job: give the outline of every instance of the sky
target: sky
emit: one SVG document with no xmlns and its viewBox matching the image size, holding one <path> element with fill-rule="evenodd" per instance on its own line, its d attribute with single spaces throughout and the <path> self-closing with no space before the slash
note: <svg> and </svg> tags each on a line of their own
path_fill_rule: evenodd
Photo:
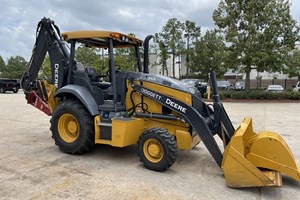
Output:
<svg viewBox="0 0 300 200">
<path fill-rule="evenodd" d="M 171 18 L 176 18 L 182 22 L 188 20 L 196 22 L 198 26 L 201 26 L 202 32 L 208 29 L 213 29 L 215 26 L 212 18 L 212 14 L 219 4 L 220 0 L 111 0 L 107 1 L 101 0 L 86 0 L 82 1 L 68 0 L 0 0 L 1 5 L 0 10 L 0 54 L 6 62 L 9 57 L 18 55 L 24 57 L 27 62 L 30 58 L 35 39 L 36 27 L 41 18 L 46 17 L 52 19 L 62 32 L 76 30 L 108 30 L 117 31 L 125 33 L 134 33 L 138 38 L 143 39 L 148 35 L 160 32 L 163 25 Z M 292 0 L 291 13 L 293 18 L 300 24 L 300 0 Z"/>
</svg>

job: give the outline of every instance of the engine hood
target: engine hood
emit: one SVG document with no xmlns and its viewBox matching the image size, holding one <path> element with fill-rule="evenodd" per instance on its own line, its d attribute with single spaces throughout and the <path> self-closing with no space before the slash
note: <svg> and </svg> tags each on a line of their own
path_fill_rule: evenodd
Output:
<svg viewBox="0 0 300 200">
<path fill-rule="evenodd" d="M 191 92 L 191 91 L 188 86 L 184 85 L 181 81 L 168 77 L 160 75 L 147 74 L 141 73 L 133 73 L 129 72 L 127 77 L 129 78 L 133 78 L 140 81 L 145 81 L 166 86 L 172 88 L 182 91 L 187 92 Z"/>
</svg>

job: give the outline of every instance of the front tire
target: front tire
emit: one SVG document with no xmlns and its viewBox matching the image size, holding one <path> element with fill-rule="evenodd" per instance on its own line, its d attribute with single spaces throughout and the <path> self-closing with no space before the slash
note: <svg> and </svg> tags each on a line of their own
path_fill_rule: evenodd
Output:
<svg viewBox="0 0 300 200">
<path fill-rule="evenodd" d="M 175 137 L 168 132 L 164 129 L 160 128 L 152 128 L 145 131 L 140 137 L 138 143 L 138 154 L 142 163 L 143 161 L 144 166 L 149 169 L 156 171 L 164 171 L 170 167 L 176 160 L 178 153 L 177 143 L 176 142 Z"/>
<path fill-rule="evenodd" d="M 82 154 L 91 151 L 94 147 L 94 135 L 93 118 L 83 105 L 79 101 L 71 99 L 67 99 L 69 100 L 64 101 L 56 108 L 52 114 L 51 124 L 52 138 L 54 139 L 55 143 L 60 149 L 62 151 L 69 154 Z"/>
</svg>

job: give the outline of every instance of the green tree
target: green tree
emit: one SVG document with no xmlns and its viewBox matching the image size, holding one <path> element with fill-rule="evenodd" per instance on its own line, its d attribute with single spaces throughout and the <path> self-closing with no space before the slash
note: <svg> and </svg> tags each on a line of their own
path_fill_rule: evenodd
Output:
<svg viewBox="0 0 300 200">
<path fill-rule="evenodd" d="M 129 48 L 117 48 L 115 52 L 115 58 L 114 56 L 115 62 L 115 66 L 120 69 L 124 70 L 135 71 L 137 70 L 137 61 L 135 51 L 135 49 L 133 48 L 127 47 Z"/>
<path fill-rule="evenodd" d="M 90 66 L 95 68 L 99 73 L 100 74 L 104 74 L 108 71 L 109 67 L 109 60 L 106 55 L 101 56 L 103 49 L 100 49 L 92 47 L 92 48 L 81 45 L 76 50 L 76 60 L 86 66 Z M 135 56 L 135 48 L 131 48 L 127 47 L 129 48 L 116 48 L 114 53 L 115 65 L 121 69 L 123 69 L 133 71 L 136 69 L 136 64 L 137 62 Z"/>
<path fill-rule="evenodd" d="M 230 51 L 228 54 L 231 58 L 230 63 L 239 68 L 239 71 L 246 73 L 246 90 L 249 90 L 250 86 L 250 73 L 252 69 L 256 69 L 259 72 L 265 71 L 272 72 L 278 72 L 283 70 L 288 61 L 288 53 L 294 49 L 295 42 L 299 39 L 298 35 L 299 31 L 296 21 L 292 19 L 290 13 L 289 0 L 283 0 L 251 1 L 245 0 L 221 0 L 220 4 L 213 14 L 213 18 L 217 26 L 224 34 Z"/>
<path fill-rule="evenodd" d="M 41 79 L 45 79 L 49 81 L 50 83 L 51 79 L 51 67 L 50 58 L 48 54 L 49 53 L 47 53 L 42 64 L 42 66 L 38 76 Z"/>
<path fill-rule="evenodd" d="M 173 73 L 172 74 L 174 78 L 175 76 L 175 58 L 179 55 L 180 55 L 183 50 L 184 43 L 183 40 L 183 27 L 184 29 L 183 23 L 182 23 L 175 18 L 171 18 L 167 22 L 162 28 L 161 32 L 158 33 L 159 38 L 158 41 L 163 43 L 168 52 L 170 52 L 172 56 L 172 69 Z"/>
<path fill-rule="evenodd" d="M 225 65 L 224 61 L 226 57 L 226 51 L 225 53 L 226 46 L 225 46 L 223 37 L 219 34 L 218 34 L 216 30 L 208 30 L 205 35 L 195 42 L 195 44 L 189 65 L 194 72 L 199 72 L 199 76 L 204 79 L 208 80 L 208 75 L 211 70 L 215 71 L 218 77 L 221 77 L 226 72 L 227 68 Z"/>
<path fill-rule="evenodd" d="M 116 48 L 114 56 L 115 60 L 115 64 L 119 69 L 132 71 L 136 71 L 137 69 L 137 62 L 135 48 L 131 47 L 126 47 L 128 48 Z M 127 34 L 134 37 L 135 37 L 135 34 L 131 33 Z"/>
<path fill-rule="evenodd" d="M 284 73 L 290 74 L 288 75 L 291 77 L 298 76 L 298 80 L 300 80 L 300 50 L 297 49 L 292 52 L 290 52 L 289 57 L 289 61 L 287 66 L 284 71 Z"/>
<path fill-rule="evenodd" d="M 165 72 L 167 77 L 169 75 L 168 70 L 167 64 L 167 60 L 169 57 L 167 50 L 167 49 L 164 43 L 161 39 L 158 33 L 156 33 L 153 38 L 154 44 L 152 46 L 153 50 L 154 48 L 154 53 L 157 54 L 159 58 L 158 62 L 153 63 L 153 65 L 160 65 L 161 67 L 162 75 L 165 75 Z"/>
<path fill-rule="evenodd" d="M 186 73 L 187 77 L 189 73 L 189 71 L 190 53 L 191 53 L 190 50 L 191 45 L 200 37 L 201 33 L 201 27 L 197 26 L 196 23 L 188 20 L 184 23 L 184 37 L 186 40 L 186 67 L 187 65 Z"/>
<path fill-rule="evenodd" d="M 87 47 L 83 45 L 80 45 L 76 50 L 75 55 L 76 61 L 81 63 L 85 66 L 88 66 L 93 67 L 97 70 L 99 74 L 104 74 L 108 69 L 108 62 L 103 58 L 101 58 L 100 51 L 100 49 L 92 47 Z"/>
<path fill-rule="evenodd" d="M 0 77 L 2 77 L 2 74 L 6 67 L 5 61 L 3 59 L 1 55 L 0 56 Z"/>
<path fill-rule="evenodd" d="M 7 62 L 7 64 L 4 69 L 2 73 L 1 74 L 2 77 L 9 78 L 20 79 L 22 76 L 26 68 L 28 63 L 27 63 L 23 57 L 19 56 L 14 56 L 16 57 L 10 57 Z"/>
</svg>

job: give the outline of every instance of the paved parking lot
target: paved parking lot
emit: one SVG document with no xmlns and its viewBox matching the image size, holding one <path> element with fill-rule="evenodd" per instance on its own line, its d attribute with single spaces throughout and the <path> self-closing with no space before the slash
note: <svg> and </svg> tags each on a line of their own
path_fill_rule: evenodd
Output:
<svg viewBox="0 0 300 200">
<path fill-rule="evenodd" d="M 93 152 L 80 156 L 75 156 L 64 154 L 54 145 L 49 128 L 49 122 L 50 118 L 31 106 L 26 104 L 23 93 L 19 92 L 18 94 L 9 93 L 0 95 L 0 199 L 245 199 L 249 200 L 272 199 L 300 199 L 300 183 L 283 176 L 283 188 L 259 188 L 231 189 L 225 186 L 225 180 L 221 171 L 208 152 L 203 144 L 199 144 L 196 148 L 190 151 L 181 151 L 176 162 L 168 171 L 161 173 L 151 171 L 144 168 L 137 156 L 136 146 L 127 147 L 123 149 L 100 145 Z M 254 130 L 261 131 L 266 129 L 280 133 L 286 140 L 293 152 L 299 164 L 300 162 L 300 133 L 299 129 L 300 119 L 300 103 L 223 103 L 236 127 L 245 116 L 253 116 Z"/>
</svg>

